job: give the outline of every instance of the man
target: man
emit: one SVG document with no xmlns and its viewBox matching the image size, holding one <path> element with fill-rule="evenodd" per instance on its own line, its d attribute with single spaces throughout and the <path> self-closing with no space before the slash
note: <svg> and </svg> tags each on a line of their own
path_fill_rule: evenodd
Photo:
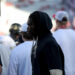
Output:
<svg viewBox="0 0 75 75">
<path fill-rule="evenodd" d="M 15 46 L 15 42 L 8 36 L 2 35 L 0 37 L 0 53 L 2 64 L 2 74 L 0 75 L 7 75 L 7 73 L 9 61 L 10 54 L 12 50 Z"/>
<path fill-rule="evenodd" d="M 52 24 L 51 20 L 47 14 L 43 12 L 39 11 L 34 11 L 36 12 L 31 13 L 28 20 L 28 28 L 27 32 L 33 36 L 34 40 L 36 40 L 36 42 L 33 47 L 32 49 L 32 53 L 31 57 L 32 61 L 32 75 L 63 75 L 63 71 L 62 60 L 60 54 L 60 48 L 59 46 L 53 37 L 50 31 L 51 27 L 52 29 Z"/>
<path fill-rule="evenodd" d="M 26 33 L 27 29 L 27 24 L 24 24 L 21 30 L 22 34 L 22 37 L 24 41 L 25 42 L 19 45 L 12 51 L 10 59 L 8 71 L 8 75 L 32 75 L 32 71 L 31 60 L 30 55 L 31 57 L 31 52 L 33 41 L 32 40 L 32 36 L 31 35 Z M 24 27 L 24 28 L 23 29 L 23 27 Z"/>
<path fill-rule="evenodd" d="M 74 59 L 75 55 L 75 31 L 71 29 L 67 29 L 69 28 L 67 26 L 69 25 L 67 25 L 69 21 L 69 17 L 67 12 L 65 11 L 59 11 L 57 12 L 56 13 L 56 17 L 55 15 L 56 22 L 56 26 L 57 30 L 53 33 L 53 35 L 60 46 L 61 47 L 64 54 L 65 64 L 65 75 L 75 75 L 75 57 Z"/>
</svg>

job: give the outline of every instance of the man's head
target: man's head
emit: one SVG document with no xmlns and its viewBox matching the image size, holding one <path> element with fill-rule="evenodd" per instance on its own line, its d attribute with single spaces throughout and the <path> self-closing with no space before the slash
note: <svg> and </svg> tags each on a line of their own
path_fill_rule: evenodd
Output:
<svg viewBox="0 0 75 75">
<path fill-rule="evenodd" d="M 16 39 L 18 38 L 21 26 L 19 23 L 13 23 L 10 28 L 9 30 L 10 34 L 10 35 L 14 40 L 18 40 Z"/>
<path fill-rule="evenodd" d="M 21 25 L 18 23 L 13 23 L 10 28 L 9 31 L 11 33 L 18 33 L 20 31 Z"/>
<path fill-rule="evenodd" d="M 57 26 L 66 27 L 68 26 L 69 18 L 69 16 L 67 12 L 65 11 L 60 11 L 56 12 L 55 18 L 56 20 L 56 24 Z"/>
<path fill-rule="evenodd" d="M 28 32 L 34 36 L 34 37 L 44 34 L 49 31 L 52 27 L 52 23 L 50 17 L 48 16 L 49 15 L 44 12 L 38 11 L 36 11 L 31 14 L 30 15 L 28 21 Z"/>
<path fill-rule="evenodd" d="M 23 41 L 30 40 L 34 39 L 33 38 L 30 33 L 29 35 L 27 32 L 28 25 L 26 24 L 28 23 L 24 23 L 21 28 L 21 34 Z"/>
</svg>

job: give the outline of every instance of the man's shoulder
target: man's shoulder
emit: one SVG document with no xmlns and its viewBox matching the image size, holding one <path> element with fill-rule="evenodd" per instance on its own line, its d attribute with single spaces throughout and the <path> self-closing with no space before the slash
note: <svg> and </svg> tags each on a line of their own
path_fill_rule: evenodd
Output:
<svg viewBox="0 0 75 75">
<path fill-rule="evenodd" d="M 41 45 L 39 45 L 44 47 L 47 46 L 52 46 L 53 44 L 57 44 L 57 43 L 54 37 L 52 36 L 54 35 L 48 35 L 48 36 L 44 38 L 41 42 Z"/>
<path fill-rule="evenodd" d="M 14 53 L 18 54 L 21 53 L 27 49 L 28 49 L 31 44 L 32 46 L 32 42 L 28 42 L 30 41 L 26 42 L 28 41 L 24 42 L 15 47 L 12 51 L 13 55 Z"/>
<path fill-rule="evenodd" d="M 58 34 L 58 35 L 66 31 L 66 29 L 59 29 L 55 31 L 54 30 L 53 35 Z"/>
<path fill-rule="evenodd" d="M 16 46 L 13 50 L 13 51 L 20 50 L 20 48 L 21 48 L 25 45 L 25 41 L 24 43 L 22 43 Z"/>
</svg>

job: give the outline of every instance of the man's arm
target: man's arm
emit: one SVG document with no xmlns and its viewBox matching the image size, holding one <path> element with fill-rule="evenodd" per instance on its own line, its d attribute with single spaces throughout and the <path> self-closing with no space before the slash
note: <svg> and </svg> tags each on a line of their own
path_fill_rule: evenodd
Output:
<svg viewBox="0 0 75 75">
<path fill-rule="evenodd" d="M 63 75 L 63 74 L 62 70 L 57 69 L 54 69 L 49 71 L 50 73 L 50 75 Z"/>
<path fill-rule="evenodd" d="M 63 68 L 64 64 L 62 67 L 62 60 L 59 48 L 59 46 L 55 44 L 50 43 L 46 45 L 44 49 L 46 48 L 47 49 L 43 51 L 45 51 L 44 54 L 46 58 L 45 60 L 48 65 L 48 69 L 51 75 L 63 75 Z"/>
</svg>

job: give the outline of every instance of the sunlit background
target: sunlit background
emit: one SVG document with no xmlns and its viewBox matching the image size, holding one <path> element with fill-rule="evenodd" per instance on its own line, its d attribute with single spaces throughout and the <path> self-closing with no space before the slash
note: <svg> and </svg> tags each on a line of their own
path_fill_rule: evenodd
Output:
<svg viewBox="0 0 75 75">
<path fill-rule="evenodd" d="M 53 18 L 53 14 L 57 13 L 56 12 L 56 11 L 61 10 L 65 10 L 66 9 L 67 11 L 67 7 L 66 7 L 64 2 L 61 1 L 69 1 L 67 0 L 1 0 L 0 5 L 0 9 L 1 7 L 0 12 L 0 34 L 4 34 L 2 33 L 7 34 L 9 34 L 9 29 L 12 23 L 20 23 L 21 25 L 26 22 L 27 22 L 28 17 L 30 13 L 36 10 L 38 10 L 42 11 L 47 12 L 52 19 L 53 25 L 55 25 L 54 19 Z"/>
</svg>

